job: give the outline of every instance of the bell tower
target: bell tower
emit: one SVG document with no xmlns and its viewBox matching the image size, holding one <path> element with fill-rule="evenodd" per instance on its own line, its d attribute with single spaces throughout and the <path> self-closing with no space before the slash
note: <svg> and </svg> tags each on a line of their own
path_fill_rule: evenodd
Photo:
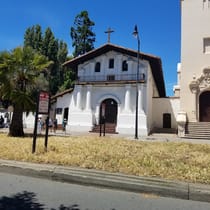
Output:
<svg viewBox="0 0 210 210">
<path fill-rule="evenodd" d="M 199 96 L 203 91 L 208 90 L 210 91 L 210 83 L 204 83 L 203 78 L 208 79 L 210 76 L 208 72 L 208 68 L 210 70 L 210 10 L 210 0 L 181 0 L 181 67 L 180 90 L 180 100 L 181 110 L 186 112 L 188 120 L 197 122 L 200 118 L 199 113 Z"/>
<path fill-rule="evenodd" d="M 206 91 L 210 91 L 210 24 L 210 0 L 181 0 L 181 62 L 179 66 L 179 78 L 180 82 L 179 86 L 180 90 L 180 113 L 177 117 L 178 127 L 181 123 L 184 129 L 186 122 L 200 122 L 202 117 L 204 116 L 200 116 L 200 106 L 202 106 L 200 103 L 200 95 Z M 205 117 L 206 120 L 210 121 L 210 113 L 209 118 Z M 207 95 L 209 94 L 203 94 L 202 97 Z M 206 108 L 210 110 L 210 106 Z"/>
</svg>

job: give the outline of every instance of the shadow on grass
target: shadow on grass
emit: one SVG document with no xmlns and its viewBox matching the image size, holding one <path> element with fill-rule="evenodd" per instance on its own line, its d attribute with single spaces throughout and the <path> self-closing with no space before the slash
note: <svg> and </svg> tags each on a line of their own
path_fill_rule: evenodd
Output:
<svg viewBox="0 0 210 210">
<path fill-rule="evenodd" d="M 0 210 L 44 210 L 45 208 L 43 204 L 41 204 L 37 201 L 35 193 L 25 191 L 21 193 L 18 193 L 10 197 L 8 197 L 4 196 L 0 198 Z M 67 207 L 63 205 L 59 205 L 61 206 L 57 209 L 52 208 L 51 210 L 80 210 L 78 205 L 77 204 Z"/>
<path fill-rule="evenodd" d="M 56 132 L 58 133 L 52 133 L 52 132 L 48 134 L 48 137 L 59 136 L 57 137 L 68 138 L 69 136 L 69 134 L 67 134 L 59 132 L 60 133 Z M 23 139 L 24 137 L 28 138 L 26 137 L 30 138 L 33 138 L 34 134 L 32 133 L 24 133 Z M 37 134 L 37 138 L 45 138 L 45 133 L 41 133 L 43 134 Z"/>
</svg>

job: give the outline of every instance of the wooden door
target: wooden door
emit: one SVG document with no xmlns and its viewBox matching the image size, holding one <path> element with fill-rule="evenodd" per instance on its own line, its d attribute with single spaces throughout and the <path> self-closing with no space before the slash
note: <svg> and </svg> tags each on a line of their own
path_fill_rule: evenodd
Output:
<svg viewBox="0 0 210 210">
<path fill-rule="evenodd" d="M 112 123 L 116 124 L 117 122 L 117 102 L 115 100 L 111 99 L 107 99 L 103 101 L 101 105 L 100 111 L 101 113 L 100 115 L 102 118 L 103 112 L 102 110 L 104 109 L 104 111 L 105 119 L 106 123 Z"/>
<path fill-rule="evenodd" d="M 171 128 L 171 114 L 169 113 L 164 113 L 163 116 L 163 128 Z"/>
<path fill-rule="evenodd" d="M 200 121 L 203 122 L 210 122 L 210 91 L 205 91 L 207 92 L 203 92 L 200 96 L 199 101 L 199 111 Z"/>
</svg>

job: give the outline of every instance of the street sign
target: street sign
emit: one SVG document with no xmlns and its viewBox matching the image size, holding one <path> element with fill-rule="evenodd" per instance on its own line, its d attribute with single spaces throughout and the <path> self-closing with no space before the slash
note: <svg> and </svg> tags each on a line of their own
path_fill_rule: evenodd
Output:
<svg viewBox="0 0 210 210">
<path fill-rule="evenodd" d="M 48 126 L 49 116 L 50 100 L 50 96 L 48 92 L 42 91 L 39 94 L 38 99 L 36 111 L 35 121 L 34 130 L 33 140 L 32 149 L 32 153 L 35 153 L 36 147 L 37 128 L 38 114 L 47 114 L 48 116 L 46 122 L 46 126 L 45 143 L 45 151 L 47 151 L 48 135 Z"/>
<path fill-rule="evenodd" d="M 40 92 L 39 98 L 38 113 L 41 114 L 48 114 L 49 104 L 49 98 L 50 100 L 49 93 L 47 92 Z"/>
</svg>

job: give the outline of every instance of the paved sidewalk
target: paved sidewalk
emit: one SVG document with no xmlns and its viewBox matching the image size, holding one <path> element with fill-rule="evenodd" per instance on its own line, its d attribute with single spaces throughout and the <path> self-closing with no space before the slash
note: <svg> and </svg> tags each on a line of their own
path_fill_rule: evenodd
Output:
<svg viewBox="0 0 210 210">
<path fill-rule="evenodd" d="M 144 177 L 132 176 L 123 174 L 115 173 L 110 173 L 102 171 L 78 168 L 57 166 L 58 165 L 38 164 L 14 161 L 0 160 L 0 172 L 6 172 L 20 174 L 28 176 L 39 177 L 55 180 L 72 183 L 98 186 L 124 190 L 129 191 L 144 193 L 150 193 L 162 196 L 193 200 L 199 201 L 210 202 L 210 185 L 195 184 L 182 182 L 171 181 L 163 179 Z M 175 134 L 154 134 L 149 136 L 144 137 L 139 136 L 139 141 L 148 141 L 155 142 L 159 141 L 166 142 L 170 141 L 179 142 L 210 144 L 210 140 L 194 139 L 185 139 L 177 137 Z M 62 131 L 57 131 L 56 133 L 50 132 L 49 135 L 56 135 L 60 136 L 64 135 L 69 136 L 81 136 L 85 134 L 78 132 L 69 133 L 65 133 Z M 120 135 L 110 135 L 116 137 L 122 137 L 130 140 L 134 140 L 134 137 L 130 136 Z M 33 133 L 31 129 L 26 129 L 25 132 L 28 133 Z M 8 129 L 1 129 L 1 132 L 8 132 Z M 94 133 L 89 133 L 86 135 L 99 135 Z"/>
<path fill-rule="evenodd" d="M 205 144 L 210 144 L 210 139 L 199 139 L 181 138 L 176 135 L 177 134 L 163 133 L 154 133 L 148 136 L 143 136 L 139 135 L 139 137 L 137 141 L 141 141 L 160 142 L 184 142 L 188 143 Z M 61 130 L 57 130 L 55 134 L 54 132 L 49 130 L 49 136 L 85 136 L 89 135 L 92 136 L 99 136 L 99 134 L 98 133 L 86 132 L 87 133 L 81 132 L 69 131 L 65 132 Z M 133 136 L 129 135 L 121 134 L 106 134 L 106 136 L 116 137 L 117 138 L 121 137 L 125 139 L 132 140 L 137 140 L 135 139 L 134 138 L 134 134 Z M 33 129 L 31 128 L 25 128 L 24 130 L 25 134 L 33 134 Z M 0 131 L 0 133 L 7 133 L 9 132 L 8 128 L 1 128 Z M 42 131 L 42 135 L 45 135 L 45 131 Z"/>
<path fill-rule="evenodd" d="M 149 193 L 161 196 L 177 198 L 197 201 L 210 202 L 210 185 L 193 184 L 189 183 L 172 181 L 162 179 L 154 178 L 133 176 L 117 173 L 111 173 L 97 170 L 69 167 L 64 167 L 55 165 L 43 164 L 38 164 L 23 162 L 16 161 L 0 160 L 0 172 L 4 172 L 29 176 L 44 178 L 59 181 L 87 185 L 117 189 L 135 192 L 144 193 Z"/>
</svg>

